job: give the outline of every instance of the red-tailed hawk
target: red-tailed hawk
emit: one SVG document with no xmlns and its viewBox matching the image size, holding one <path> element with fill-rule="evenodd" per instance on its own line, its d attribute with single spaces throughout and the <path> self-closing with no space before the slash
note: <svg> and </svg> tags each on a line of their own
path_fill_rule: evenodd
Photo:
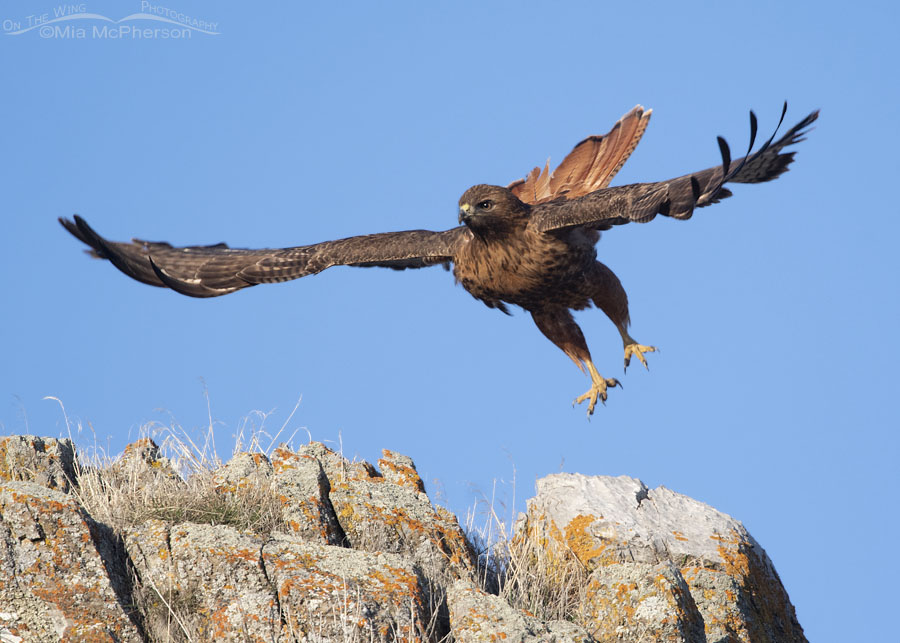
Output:
<svg viewBox="0 0 900 643">
<path fill-rule="evenodd" d="M 588 403 L 588 415 L 607 398 L 607 388 L 620 384 L 616 379 L 601 377 L 594 365 L 584 338 L 570 311 L 596 305 L 614 322 L 623 340 L 626 368 L 633 356 L 646 366 L 644 354 L 656 348 L 639 344 L 628 334 L 629 318 L 627 296 L 616 275 L 595 257 L 599 231 L 630 222 L 646 223 L 659 214 L 678 219 L 690 219 L 694 208 L 708 206 L 732 194 L 723 184 L 771 181 L 786 171 L 795 153 L 781 150 L 803 140 L 804 131 L 819 115 L 813 111 L 775 143 L 774 135 L 757 151 L 751 154 L 757 127 L 755 115 L 750 111 L 751 139 L 747 155 L 732 162 L 727 142 L 718 137 L 722 164 L 666 181 L 607 187 L 634 149 L 648 125 L 651 112 L 637 105 L 604 136 L 592 136 L 579 143 L 551 174 L 548 165 L 505 187 L 479 184 L 466 190 L 459 201 L 459 227 L 440 232 L 421 230 L 380 233 L 282 249 L 233 249 L 223 245 L 179 247 L 135 239 L 128 243 L 108 241 L 98 234 L 80 217 L 59 220 L 70 233 L 91 247 L 92 256 L 106 259 L 133 279 L 193 297 L 214 297 L 255 285 L 296 279 L 339 265 L 404 269 L 452 263 L 455 278 L 466 290 L 492 308 L 507 312 L 506 304 L 517 305 L 530 312 L 540 331 L 591 376 L 591 389 L 574 401 Z"/>
</svg>

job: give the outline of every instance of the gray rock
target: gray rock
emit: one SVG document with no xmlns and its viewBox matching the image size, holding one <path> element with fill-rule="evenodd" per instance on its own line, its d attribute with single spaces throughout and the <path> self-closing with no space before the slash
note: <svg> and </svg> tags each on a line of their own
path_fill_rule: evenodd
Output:
<svg viewBox="0 0 900 643">
<path fill-rule="evenodd" d="M 234 493 L 242 489 L 268 482 L 274 473 L 272 464 L 265 454 L 259 453 L 242 452 L 236 454 L 226 463 L 215 470 L 213 474 L 213 481 L 219 493 Z"/>
<path fill-rule="evenodd" d="M 335 545 L 345 545 L 346 537 L 337 517 L 330 498 L 331 486 L 319 458 L 307 453 L 302 449 L 296 453 L 280 445 L 273 453 L 272 459 L 274 490 L 282 504 L 282 518 L 291 531 L 309 541 Z"/>
<path fill-rule="evenodd" d="M 805 643 L 803 632 L 769 558 L 739 522 L 713 508 L 662 487 L 650 490 L 637 479 L 558 474 L 542 479 L 518 525 L 508 554 L 520 557 L 503 595 L 555 617 L 561 614 L 578 622 L 542 620 L 478 588 L 474 553 L 452 512 L 433 506 L 411 459 L 386 450 L 378 465 L 349 461 L 321 444 L 311 443 L 294 452 L 282 446 L 271 455 L 241 453 L 214 472 L 201 471 L 185 482 L 150 439 L 135 441 L 118 461 L 101 470 L 78 469 L 69 441 L 16 436 L 0 440 L 0 643 L 71 640 L 124 641 L 224 640 L 265 642 L 367 640 L 554 642 Z M 90 495 L 92 480 L 124 494 L 125 504 L 103 505 L 104 491 Z M 164 510 L 132 513 L 117 521 L 121 506 Z M 232 508 L 259 508 L 263 518 L 233 514 Z M 110 527 L 90 517 L 78 500 L 86 502 Z M 76 470 L 82 472 L 82 487 L 70 491 Z"/>
<path fill-rule="evenodd" d="M 110 467 L 111 471 L 117 475 L 136 478 L 147 484 L 152 484 L 161 477 L 180 483 L 184 481 L 175 469 L 171 460 L 163 456 L 160 448 L 151 438 L 145 437 L 128 444 L 125 448 L 121 457 Z"/>
<path fill-rule="evenodd" d="M 229 527 L 186 523 L 173 526 L 154 519 L 125 533 L 125 546 L 135 567 L 147 631 L 153 640 L 167 641 L 173 631 L 194 641 L 236 641 L 261 643 L 280 640 L 283 632 L 278 596 L 262 565 L 262 539 L 249 534 L 243 534 Z"/>
<path fill-rule="evenodd" d="M 513 608 L 500 598 L 482 591 L 469 581 L 461 580 L 453 583 L 447 594 L 452 634 L 458 643 L 492 643 L 500 640 L 506 643 L 588 643 L 596 640 L 584 629 L 567 621 L 555 621 L 543 622 L 521 610 Z"/>
<path fill-rule="evenodd" d="M 0 437 L 0 481 L 30 481 L 49 488 L 67 492 L 75 479 L 75 453 L 71 440 L 65 439 L 44 438 L 30 435 Z"/>
<path fill-rule="evenodd" d="M 618 564 L 597 567 L 589 577 L 585 605 L 585 621 L 597 625 L 595 635 L 605 641 L 664 641 L 672 643 L 707 643 L 703 618 L 697 608 L 688 586 L 677 567 L 670 560 L 656 564 L 644 563 Z"/>
<path fill-rule="evenodd" d="M 578 474 L 553 474 L 537 481 L 538 496 L 528 501 L 528 513 L 519 523 L 519 534 L 547 533 L 556 544 L 574 553 L 588 569 L 609 576 L 647 580 L 647 570 L 660 563 L 671 563 L 670 569 L 684 580 L 704 623 L 706 638 L 710 643 L 739 641 L 744 642 L 800 643 L 806 641 L 788 597 L 769 558 L 739 521 L 702 503 L 665 488 L 649 489 L 639 480 L 627 477 L 586 476 Z M 696 628 L 686 602 L 681 600 L 682 610 L 675 601 L 665 617 L 681 620 L 678 630 L 688 637 Z M 622 586 L 607 582 L 599 585 L 591 600 L 596 605 L 614 603 L 622 597 L 612 593 Z M 663 631 L 665 623 L 659 619 L 658 626 L 646 621 L 641 625 Z M 610 609 L 628 613 L 624 599 L 621 606 Z M 681 581 L 672 577 L 668 582 L 675 589 Z M 599 619 L 596 624 L 601 630 L 610 624 Z M 624 572 L 626 566 L 637 566 L 633 572 Z M 616 635 L 615 630 L 606 632 L 609 637 Z M 628 591 L 626 601 L 634 601 Z"/>
<path fill-rule="evenodd" d="M 277 535 L 263 546 L 263 560 L 267 575 L 276 587 L 288 631 L 299 640 L 322 641 L 391 641 L 436 640 L 437 618 L 431 618 L 439 606 L 429 604 L 429 596 L 414 565 L 405 557 L 386 553 L 376 554 L 339 547 L 300 542 L 294 536 Z"/>
<path fill-rule="evenodd" d="M 351 463 L 321 444 L 311 443 L 297 451 L 300 456 L 312 457 L 319 461 L 328 478 L 330 486 L 329 498 L 350 547 L 367 551 L 408 554 L 429 578 L 440 578 L 442 583 L 458 578 L 471 578 L 475 567 L 474 556 L 455 515 L 445 509 L 432 505 L 411 459 L 386 450 L 378 463 L 384 475 L 367 462 Z"/>
<path fill-rule="evenodd" d="M 6 637 L 19 637 L 27 641 L 89 640 L 94 641 L 141 641 L 142 637 L 123 607 L 123 587 L 116 589 L 109 573 L 119 561 L 103 559 L 98 551 L 94 540 L 102 536 L 70 496 L 31 482 L 8 482 L 0 484 L 0 625 Z M 102 549 L 111 551 L 105 544 Z"/>
</svg>

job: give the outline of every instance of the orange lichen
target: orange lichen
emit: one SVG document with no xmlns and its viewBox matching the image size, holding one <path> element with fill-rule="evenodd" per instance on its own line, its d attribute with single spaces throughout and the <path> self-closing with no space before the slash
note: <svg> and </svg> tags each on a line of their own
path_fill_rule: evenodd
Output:
<svg viewBox="0 0 900 643">
<path fill-rule="evenodd" d="M 723 564 L 723 571 L 736 579 L 740 579 L 744 577 L 749 573 L 750 567 L 749 560 L 745 552 L 738 548 L 729 548 L 719 545 L 717 549 Z"/>
<path fill-rule="evenodd" d="M 606 547 L 605 543 L 597 545 L 596 540 L 589 532 L 590 527 L 597 519 L 591 514 L 579 514 L 565 526 L 565 544 L 587 568 L 592 569 L 595 565 L 595 559 L 602 556 Z"/>
<path fill-rule="evenodd" d="M 422 480 L 414 466 L 405 464 L 400 462 L 400 457 L 390 450 L 384 449 L 382 452 L 383 458 L 378 461 L 379 466 L 386 475 L 390 472 L 391 481 L 397 484 L 411 488 L 419 492 L 425 492 L 424 484 Z"/>
</svg>

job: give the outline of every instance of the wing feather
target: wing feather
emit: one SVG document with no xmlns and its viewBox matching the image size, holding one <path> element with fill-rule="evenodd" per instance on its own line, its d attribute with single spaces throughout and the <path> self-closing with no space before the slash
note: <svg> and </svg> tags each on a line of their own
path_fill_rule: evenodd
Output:
<svg viewBox="0 0 900 643">
<path fill-rule="evenodd" d="M 678 219 L 690 219 L 695 207 L 706 207 L 732 195 L 725 182 L 755 183 L 773 180 L 785 172 L 795 156 L 795 151 L 781 153 L 785 147 L 805 140 L 807 129 L 819 116 L 817 109 L 803 119 L 776 142 L 772 142 L 774 135 L 756 152 L 732 161 L 727 143 L 719 137 L 720 152 L 724 161 L 720 165 L 663 182 L 634 184 L 597 190 L 574 200 L 560 199 L 534 206 L 529 226 L 541 232 L 580 226 L 601 230 L 631 222 L 648 222 L 658 214 Z M 755 117 L 751 111 L 751 149 L 755 136 Z"/>
<path fill-rule="evenodd" d="M 72 220 L 61 218 L 60 223 L 72 234 L 91 248 L 89 252 L 96 257 L 106 259 L 129 277 L 150 285 L 170 288 L 182 294 L 194 297 L 215 297 L 257 284 L 282 282 L 314 274 L 333 266 L 389 267 L 395 269 L 420 268 L 452 261 L 459 247 L 469 239 L 470 234 L 464 226 L 441 232 L 416 230 L 359 236 L 304 246 L 279 249 L 233 249 L 224 244 L 205 246 L 174 247 L 167 242 L 151 242 L 135 239 L 130 243 L 109 241 L 94 231 L 79 215 Z"/>
<path fill-rule="evenodd" d="M 537 166 L 525 178 L 512 183 L 507 187 L 521 200 L 532 205 L 551 201 L 558 198 L 574 199 L 608 186 L 611 180 L 624 164 L 636 147 L 648 125 L 652 111 L 637 105 L 620 119 L 606 135 L 593 135 L 579 142 L 554 171 L 550 173 L 549 160 L 542 171 Z"/>
</svg>

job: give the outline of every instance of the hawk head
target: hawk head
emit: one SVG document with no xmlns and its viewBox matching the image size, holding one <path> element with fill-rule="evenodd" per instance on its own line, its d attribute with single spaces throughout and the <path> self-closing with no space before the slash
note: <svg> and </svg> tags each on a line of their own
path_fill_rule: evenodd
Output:
<svg viewBox="0 0 900 643">
<path fill-rule="evenodd" d="M 464 224 L 474 232 L 483 234 L 492 231 L 501 232 L 512 228 L 521 227 L 526 223 L 530 212 L 530 206 L 524 203 L 505 187 L 481 184 L 469 188 L 462 196 L 459 201 L 459 222 Z"/>
</svg>

